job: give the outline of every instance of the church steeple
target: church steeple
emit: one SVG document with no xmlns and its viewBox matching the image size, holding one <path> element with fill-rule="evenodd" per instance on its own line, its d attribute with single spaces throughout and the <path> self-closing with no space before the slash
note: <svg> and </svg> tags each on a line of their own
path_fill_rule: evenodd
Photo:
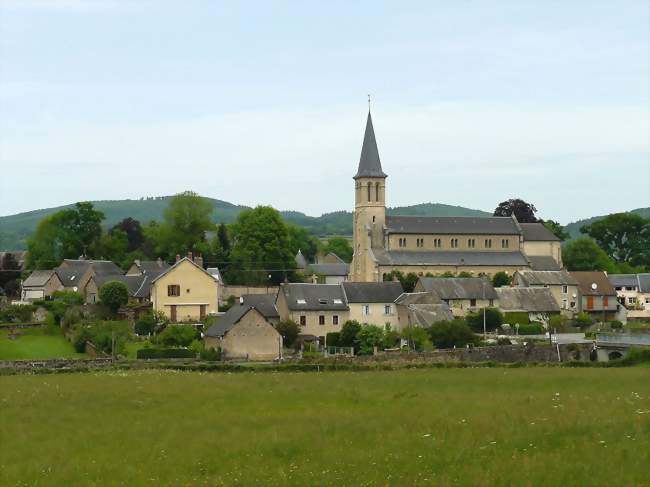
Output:
<svg viewBox="0 0 650 487">
<path fill-rule="evenodd" d="M 362 148 L 357 174 L 354 177 L 354 179 L 370 177 L 372 178 L 376 177 L 385 178 L 387 176 L 382 169 L 376 141 L 371 115 L 369 110 L 368 114 L 367 121 Z"/>
</svg>

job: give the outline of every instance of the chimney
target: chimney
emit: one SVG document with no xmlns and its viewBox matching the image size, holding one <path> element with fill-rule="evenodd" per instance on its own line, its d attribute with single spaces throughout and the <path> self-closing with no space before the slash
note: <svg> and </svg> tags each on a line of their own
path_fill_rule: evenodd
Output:
<svg viewBox="0 0 650 487">
<path fill-rule="evenodd" d="M 158 267 L 161 267 L 162 268 L 163 261 L 162 261 L 161 257 L 158 257 L 157 259 L 157 263 Z"/>
<path fill-rule="evenodd" d="M 192 261 L 193 261 L 193 255 L 192 251 L 188 251 L 187 256 L 188 259 Z"/>
<path fill-rule="evenodd" d="M 203 268 L 203 259 L 202 255 L 198 255 L 195 260 L 195 262 L 199 267 Z"/>
<path fill-rule="evenodd" d="M 244 304 L 244 300 L 243 296 L 240 296 L 239 299 L 239 304 L 242 305 Z"/>
<path fill-rule="evenodd" d="M 140 267 L 140 259 L 135 259 L 134 263 L 135 263 L 137 267 Z"/>
<path fill-rule="evenodd" d="M 179 262 L 180 260 L 180 254 L 176 254 L 176 262 Z"/>
</svg>

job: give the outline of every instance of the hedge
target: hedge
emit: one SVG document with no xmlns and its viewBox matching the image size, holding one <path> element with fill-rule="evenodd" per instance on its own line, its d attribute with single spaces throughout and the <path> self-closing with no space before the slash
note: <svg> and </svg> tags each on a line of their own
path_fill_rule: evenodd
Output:
<svg viewBox="0 0 650 487">
<path fill-rule="evenodd" d="M 518 331 L 519 335 L 530 335 L 545 334 L 545 329 L 541 324 L 535 323 L 525 324 L 519 326 Z"/>
<path fill-rule="evenodd" d="M 529 314 L 526 312 L 504 312 L 504 322 L 513 326 L 517 323 L 521 325 L 527 324 L 530 322 L 529 318 Z"/>
<path fill-rule="evenodd" d="M 176 358 L 196 358 L 196 351 L 191 349 L 179 348 L 167 348 L 163 349 L 155 348 L 144 348 L 137 351 L 137 359 L 153 359 Z"/>
</svg>

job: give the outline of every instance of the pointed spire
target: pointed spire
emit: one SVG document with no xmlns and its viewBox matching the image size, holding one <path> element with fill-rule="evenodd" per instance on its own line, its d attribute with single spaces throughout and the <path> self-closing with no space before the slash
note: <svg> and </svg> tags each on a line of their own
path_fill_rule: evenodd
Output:
<svg viewBox="0 0 650 487">
<path fill-rule="evenodd" d="M 369 110 L 367 120 L 360 160 L 357 173 L 354 177 L 354 179 L 365 177 L 380 177 L 384 178 L 388 176 L 382 170 L 371 115 Z"/>
</svg>

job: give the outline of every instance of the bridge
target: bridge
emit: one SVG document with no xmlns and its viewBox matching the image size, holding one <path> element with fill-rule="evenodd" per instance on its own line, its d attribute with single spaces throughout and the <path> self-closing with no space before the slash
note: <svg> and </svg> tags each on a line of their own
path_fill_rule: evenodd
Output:
<svg viewBox="0 0 650 487">
<path fill-rule="evenodd" d="M 650 348 L 650 334 L 646 333 L 629 333 L 611 334 L 597 333 L 595 341 L 597 348 L 598 361 L 606 361 L 619 359 L 625 357 L 630 347 L 646 346 Z"/>
</svg>

